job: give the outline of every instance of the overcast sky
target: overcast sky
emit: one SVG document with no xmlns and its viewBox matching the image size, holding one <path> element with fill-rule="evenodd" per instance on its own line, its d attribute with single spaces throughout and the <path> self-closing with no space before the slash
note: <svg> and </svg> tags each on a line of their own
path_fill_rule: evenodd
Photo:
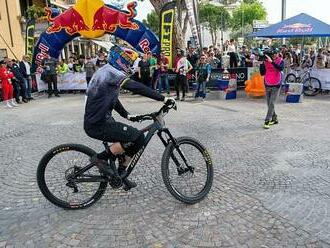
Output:
<svg viewBox="0 0 330 248">
<path fill-rule="evenodd" d="M 330 24 L 330 0 L 286 0 L 287 4 L 286 13 L 287 18 L 294 16 L 301 13 L 306 13 L 327 23 Z M 261 0 L 266 8 L 268 16 L 268 21 L 272 24 L 281 21 L 281 0 Z M 136 19 L 140 20 L 145 19 L 148 13 L 150 13 L 153 8 L 149 1 L 150 0 L 143 0 L 143 2 L 138 1 L 137 11 L 137 15 Z M 110 3 L 114 1 L 108 0 L 104 0 Z M 131 1 L 120 0 L 127 3 Z"/>
</svg>

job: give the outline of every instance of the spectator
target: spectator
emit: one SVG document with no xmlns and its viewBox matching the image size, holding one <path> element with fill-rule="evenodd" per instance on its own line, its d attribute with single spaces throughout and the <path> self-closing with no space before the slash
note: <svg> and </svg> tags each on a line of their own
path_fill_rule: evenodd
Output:
<svg viewBox="0 0 330 248">
<path fill-rule="evenodd" d="M 32 85 L 31 82 L 31 65 L 29 61 L 29 57 L 27 56 L 23 56 L 22 60 L 19 64 L 19 66 L 24 78 L 25 87 L 26 89 L 27 99 L 29 100 L 33 100 L 33 98 L 31 94 Z"/>
<path fill-rule="evenodd" d="M 68 66 L 69 72 L 73 72 L 74 70 L 74 61 L 75 61 L 73 57 L 69 57 Z"/>
<path fill-rule="evenodd" d="M 216 69 L 220 67 L 218 66 L 221 66 L 221 61 L 216 57 L 215 56 L 214 50 L 213 52 L 212 50 L 209 54 L 208 62 L 207 60 L 209 67 L 210 65 L 212 69 Z"/>
<path fill-rule="evenodd" d="M 138 66 L 138 70 L 139 78 L 142 83 L 148 87 L 151 87 L 150 80 L 150 64 L 148 59 L 148 55 L 146 52 L 143 56 L 142 60 L 139 62 Z"/>
<path fill-rule="evenodd" d="M 195 96 L 196 100 L 198 97 L 202 97 L 203 102 L 206 96 L 206 86 L 207 82 L 209 82 L 211 71 L 211 66 L 206 60 L 206 56 L 204 55 L 202 55 L 199 62 L 196 67 L 195 76 L 198 85 L 197 87 L 197 91 Z"/>
<path fill-rule="evenodd" d="M 86 60 L 86 62 L 84 66 L 86 73 L 87 88 L 89 85 L 89 83 L 92 77 L 96 70 L 96 66 L 94 64 L 91 59 L 91 57 L 87 57 Z"/>
<path fill-rule="evenodd" d="M 277 115 L 275 111 L 275 103 L 278 96 L 281 83 L 281 77 L 282 79 L 281 71 L 283 71 L 284 63 L 283 59 L 279 56 L 274 49 L 272 55 L 265 54 L 266 60 L 264 61 L 264 65 L 266 70 L 264 79 L 266 90 L 266 94 L 268 110 L 265 120 L 264 127 L 265 129 L 269 129 L 272 124 L 278 124 L 278 120 Z"/>
<path fill-rule="evenodd" d="M 193 47 L 189 47 L 187 57 L 188 60 L 194 69 L 196 67 L 198 60 L 198 56 Z"/>
<path fill-rule="evenodd" d="M 140 55 L 134 62 L 132 68 L 132 76 L 131 76 L 133 80 L 138 81 L 140 82 L 139 75 L 139 62 L 142 60 Z"/>
<path fill-rule="evenodd" d="M 8 64 L 7 64 L 10 71 L 13 73 L 14 77 L 12 80 L 14 89 L 14 95 L 17 103 L 21 103 L 20 99 L 20 95 L 22 97 L 22 101 L 25 103 L 29 102 L 28 101 L 27 99 L 27 95 L 24 78 L 19 66 L 16 62 L 15 60 L 9 60 Z"/>
<path fill-rule="evenodd" d="M 330 68 L 330 50 L 327 51 L 326 62 L 326 68 Z"/>
<path fill-rule="evenodd" d="M 57 74 L 56 70 L 57 66 L 57 61 L 56 59 L 49 56 L 49 53 L 46 53 L 46 57 L 42 60 L 42 66 L 45 71 L 46 82 L 48 83 L 48 98 L 52 97 L 52 94 L 55 94 L 56 97 L 60 97 L 57 87 Z M 53 85 L 53 89 L 52 87 Z"/>
<path fill-rule="evenodd" d="M 169 62 L 163 50 L 160 55 L 159 61 L 158 63 L 159 71 L 160 77 L 159 75 L 158 88 L 158 92 L 161 93 L 162 93 L 163 88 L 167 87 L 166 88 L 167 94 L 170 95 L 170 89 L 168 79 L 168 70 Z"/>
<path fill-rule="evenodd" d="M 284 72 L 286 76 L 288 74 L 290 70 L 293 65 L 293 61 L 292 56 L 290 52 L 286 52 L 284 60 Z"/>
<path fill-rule="evenodd" d="M 85 60 L 83 55 L 80 55 L 79 59 L 77 60 L 75 60 L 75 62 L 73 66 L 74 72 L 78 72 L 79 73 L 84 71 L 84 61 L 85 63 L 84 59 Z"/>
<path fill-rule="evenodd" d="M 68 64 L 66 64 L 64 60 L 61 60 L 60 59 L 59 64 L 57 68 L 58 73 L 62 75 L 67 73 L 69 72 L 69 68 Z"/>
<path fill-rule="evenodd" d="M 325 67 L 326 57 L 323 53 L 323 49 L 319 49 L 318 52 L 317 56 L 316 57 L 316 68 L 320 69 L 324 69 Z"/>
<path fill-rule="evenodd" d="M 311 55 L 307 53 L 304 58 L 303 63 L 302 61 L 301 67 L 302 69 L 309 68 L 313 66 L 313 62 L 310 56 Z"/>
<path fill-rule="evenodd" d="M 154 55 L 150 52 L 148 52 L 148 59 L 150 67 L 150 73 L 151 83 L 152 89 L 156 90 L 157 86 L 157 79 L 158 75 L 157 74 L 158 72 L 156 66 L 157 68 L 157 60 L 156 55 Z"/>
<path fill-rule="evenodd" d="M 96 62 L 96 66 L 99 68 L 100 68 L 107 64 L 107 60 L 104 53 L 101 51 L 100 50 L 99 55 Z"/>
<path fill-rule="evenodd" d="M 182 92 L 182 96 L 181 101 L 185 101 L 185 95 L 187 80 L 187 73 L 193 69 L 191 64 L 190 63 L 184 55 L 184 51 L 182 50 L 180 54 L 180 58 L 177 63 L 176 68 L 177 77 L 178 79 L 176 85 L 176 92 L 177 96 L 176 99 L 179 100 L 179 89 L 181 86 Z"/>
<path fill-rule="evenodd" d="M 0 82 L 2 86 L 2 98 L 6 107 L 10 108 L 18 106 L 15 101 L 13 97 L 13 91 L 12 80 L 14 76 L 12 72 L 9 71 L 6 66 L 6 62 L 5 60 L 1 60 L 0 63 Z"/>
<path fill-rule="evenodd" d="M 236 50 L 235 44 L 235 40 L 233 39 L 231 39 L 229 44 L 228 47 L 228 51 L 230 58 L 230 68 L 233 68 L 238 67 L 238 62 Z"/>
</svg>

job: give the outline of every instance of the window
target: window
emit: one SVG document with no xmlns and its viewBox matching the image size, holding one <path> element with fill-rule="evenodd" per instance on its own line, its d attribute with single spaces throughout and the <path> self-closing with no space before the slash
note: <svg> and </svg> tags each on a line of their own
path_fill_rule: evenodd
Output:
<svg viewBox="0 0 330 248">
<path fill-rule="evenodd" d="M 6 57 L 8 57 L 7 50 L 8 49 L 0 49 L 0 58 L 1 60 L 5 58 Z"/>
</svg>

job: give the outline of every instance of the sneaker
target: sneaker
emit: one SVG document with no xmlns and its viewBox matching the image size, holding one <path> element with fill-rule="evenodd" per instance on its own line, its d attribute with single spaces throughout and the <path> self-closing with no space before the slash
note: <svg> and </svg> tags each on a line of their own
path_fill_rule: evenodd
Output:
<svg viewBox="0 0 330 248">
<path fill-rule="evenodd" d="M 53 96 L 50 94 L 49 93 L 48 98 L 51 98 Z"/>
<path fill-rule="evenodd" d="M 176 102 L 177 101 L 181 99 L 178 97 L 175 98 Z"/>
<path fill-rule="evenodd" d="M 265 121 L 264 126 L 263 125 L 264 129 L 269 129 L 270 127 L 269 121 Z"/>
<path fill-rule="evenodd" d="M 8 108 L 13 108 L 13 107 L 8 100 L 7 102 L 6 100 L 5 107 Z"/>
<path fill-rule="evenodd" d="M 18 104 L 16 104 L 15 100 L 12 99 L 10 103 L 13 107 L 18 107 Z"/>
<path fill-rule="evenodd" d="M 185 101 L 185 97 L 183 97 L 182 96 L 181 101 Z"/>
<path fill-rule="evenodd" d="M 269 123 L 269 125 L 275 125 L 279 123 L 277 119 L 275 120 L 271 120 Z"/>
<path fill-rule="evenodd" d="M 55 97 L 60 97 L 60 95 L 59 94 L 55 94 Z"/>
</svg>

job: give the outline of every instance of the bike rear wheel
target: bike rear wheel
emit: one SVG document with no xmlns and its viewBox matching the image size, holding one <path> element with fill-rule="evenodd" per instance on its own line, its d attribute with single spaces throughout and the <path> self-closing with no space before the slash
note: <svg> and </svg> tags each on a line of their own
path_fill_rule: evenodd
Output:
<svg viewBox="0 0 330 248">
<path fill-rule="evenodd" d="M 101 198 L 105 191 L 108 183 L 104 181 L 92 181 L 94 177 L 101 179 L 103 176 L 95 166 L 87 170 L 79 177 L 76 178 L 71 176 L 82 168 L 90 164 L 90 159 L 95 153 L 95 151 L 85 146 L 78 144 L 64 144 L 56 147 L 47 152 L 43 157 L 40 162 L 37 169 L 37 180 L 39 188 L 45 198 L 57 206 L 67 209 L 80 209 L 88 207 Z M 77 182 L 78 179 L 92 179 L 88 182 Z"/>
<path fill-rule="evenodd" d="M 306 79 L 305 79 L 303 83 L 304 90 L 304 94 L 307 96 L 314 96 L 318 94 L 321 90 L 321 84 L 320 80 L 314 77 L 310 77 Z"/>
<path fill-rule="evenodd" d="M 297 79 L 298 78 L 294 75 L 296 74 L 290 73 L 286 76 L 285 81 L 285 83 L 296 83 Z"/>
<path fill-rule="evenodd" d="M 176 144 L 171 143 L 167 146 L 163 155 L 161 166 L 163 180 L 167 189 L 179 201 L 189 204 L 195 204 L 205 198 L 209 192 L 211 188 L 213 180 L 213 167 L 211 158 L 205 147 L 196 140 L 189 137 L 179 137 Z M 186 159 L 188 166 L 194 169 L 189 169 L 184 161 Z M 178 148 L 182 153 L 178 152 Z"/>
</svg>

